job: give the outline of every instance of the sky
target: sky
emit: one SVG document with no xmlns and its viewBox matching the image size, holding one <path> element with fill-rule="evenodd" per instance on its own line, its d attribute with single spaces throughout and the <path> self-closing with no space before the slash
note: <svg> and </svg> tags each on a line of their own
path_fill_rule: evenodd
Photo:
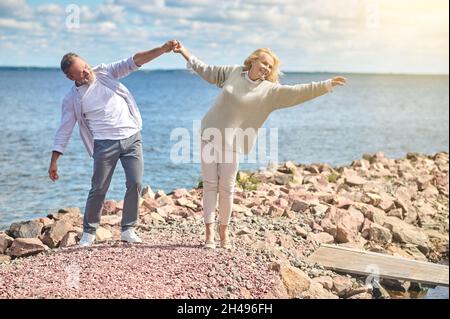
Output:
<svg viewBox="0 0 450 319">
<path fill-rule="evenodd" d="M 57 67 L 63 54 L 67 52 L 76 52 L 85 58 L 91 65 L 110 62 L 130 56 L 137 52 L 152 49 L 171 39 L 178 39 L 194 54 L 209 64 L 242 64 L 246 57 L 257 48 L 269 47 L 281 58 L 283 71 L 431 74 L 449 74 L 449 0 L 443 0 L 208 0 L 112 0 L 92 1 L 0 0 L 0 66 L 24 66 Z M 145 65 L 144 69 L 180 69 L 185 67 L 185 62 L 180 56 L 172 53 L 163 56 Z"/>
</svg>

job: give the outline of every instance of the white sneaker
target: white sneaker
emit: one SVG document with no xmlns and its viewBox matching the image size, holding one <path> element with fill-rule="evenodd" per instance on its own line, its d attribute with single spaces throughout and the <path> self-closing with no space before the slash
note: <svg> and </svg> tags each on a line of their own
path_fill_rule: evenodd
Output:
<svg viewBox="0 0 450 319">
<path fill-rule="evenodd" d="M 121 233 L 121 240 L 124 241 L 131 243 L 140 243 L 142 242 L 141 238 L 139 238 L 134 229 L 127 229 Z"/>
<path fill-rule="evenodd" d="M 96 235 L 94 234 L 86 233 L 84 232 L 81 239 L 80 240 L 79 245 L 82 246 L 88 246 L 92 245 L 95 241 Z"/>
</svg>

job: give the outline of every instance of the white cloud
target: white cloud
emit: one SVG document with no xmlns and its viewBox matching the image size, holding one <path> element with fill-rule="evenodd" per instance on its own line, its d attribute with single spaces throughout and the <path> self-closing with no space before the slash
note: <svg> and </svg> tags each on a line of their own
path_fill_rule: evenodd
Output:
<svg viewBox="0 0 450 319">
<path fill-rule="evenodd" d="M 0 32 L 7 35 L 14 34 L 22 40 L 16 43 L 17 49 L 29 46 L 27 39 L 38 37 L 52 39 L 50 43 L 39 42 L 33 43 L 39 47 L 47 45 L 63 49 L 69 46 L 97 54 L 112 51 L 117 54 L 146 49 L 158 45 L 171 38 L 179 38 L 194 52 L 210 62 L 221 63 L 237 63 L 258 46 L 271 47 L 281 56 L 287 69 L 304 70 L 331 70 L 342 69 L 367 71 L 384 69 L 388 60 L 396 61 L 393 72 L 401 72 L 418 69 L 417 61 L 422 61 L 421 69 L 427 69 L 431 72 L 448 72 L 448 2 L 441 0 L 343 0 L 232 0 L 223 1 L 197 0 L 107 0 L 99 5 L 80 5 L 80 29 L 69 30 L 64 26 L 65 7 L 54 1 L 31 8 L 25 0 L 1 0 L 0 5 Z M 94 50 L 98 46 L 103 50 Z"/>
</svg>

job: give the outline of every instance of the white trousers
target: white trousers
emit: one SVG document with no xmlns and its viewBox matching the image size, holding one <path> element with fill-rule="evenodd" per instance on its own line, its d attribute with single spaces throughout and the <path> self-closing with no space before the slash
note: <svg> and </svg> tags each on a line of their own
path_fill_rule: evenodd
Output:
<svg viewBox="0 0 450 319">
<path fill-rule="evenodd" d="M 229 224 L 232 211 L 235 182 L 239 164 L 239 154 L 235 152 L 216 149 L 211 142 L 206 141 L 202 141 L 201 154 L 201 169 L 203 181 L 203 215 L 205 224 L 215 223 L 216 217 L 217 198 L 219 194 L 218 202 L 219 222 L 222 225 L 227 225 Z"/>
</svg>

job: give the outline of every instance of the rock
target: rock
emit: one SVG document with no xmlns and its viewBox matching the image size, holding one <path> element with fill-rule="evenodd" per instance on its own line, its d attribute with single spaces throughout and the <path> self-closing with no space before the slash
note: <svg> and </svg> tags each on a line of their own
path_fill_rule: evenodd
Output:
<svg viewBox="0 0 450 319">
<path fill-rule="evenodd" d="M 145 209 L 151 212 L 152 211 L 156 210 L 159 206 L 159 205 L 156 200 L 155 200 L 151 198 L 144 198 L 143 203 L 142 201 L 142 206 L 146 208 Z"/>
<path fill-rule="evenodd" d="M 334 218 L 326 217 L 321 221 L 321 225 L 324 231 L 328 233 L 334 237 L 336 236 L 337 228 L 336 224 L 335 226 L 335 222 L 336 222 Z"/>
<path fill-rule="evenodd" d="M 62 247 L 67 247 L 76 245 L 78 242 L 78 236 L 77 232 L 70 231 L 72 232 L 68 232 L 62 239 L 59 246 Z"/>
<path fill-rule="evenodd" d="M 331 291 L 327 290 L 319 283 L 315 282 L 311 282 L 311 284 L 309 288 L 306 292 L 302 293 L 302 298 L 307 299 L 339 299 L 339 297 L 331 292 Z"/>
<path fill-rule="evenodd" d="M 151 218 L 156 221 L 159 222 L 165 223 L 165 219 L 159 214 L 155 212 L 151 212 L 153 213 L 150 213 Z"/>
<path fill-rule="evenodd" d="M 354 204 L 354 201 L 346 197 L 342 196 L 338 196 L 336 200 L 335 201 L 335 206 L 338 208 L 344 209 L 348 209 L 350 206 Z"/>
<path fill-rule="evenodd" d="M 170 205 L 174 205 L 173 199 L 166 195 L 163 195 L 156 197 L 158 193 L 155 196 L 157 202 L 159 206 Z"/>
<path fill-rule="evenodd" d="M 368 239 L 376 242 L 383 243 L 390 243 L 392 240 L 392 235 L 389 229 L 375 223 L 372 223 L 369 230 L 369 237 Z"/>
<path fill-rule="evenodd" d="M 334 243 L 334 237 L 328 233 L 324 232 L 321 233 L 313 234 L 312 233 L 308 235 L 308 239 L 311 240 L 312 240 L 318 243 L 329 244 Z"/>
<path fill-rule="evenodd" d="M 312 282 L 316 282 L 322 285 L 323 287 L 324 288 L 328 290 L 332 290 L 333 286 L 333 278 L 329 276 L 318 276 L 320 277 L 316 277 L 311 280 Z"/>
<path fill-rule="evenodd" d="M 116 201 L 111 200 L 107 200 L 103 203 L 102 210 L 102 215 L 111 215 L 115 214 L 117 209 L 116 205 L 117 205 Z"/>
<path fill-rule="evenodd" d="M 11 257 L 7 255 L 0 254 L 0 264 L 5 263 L 9 263 L 11 259 Z"/>
<path fill-rule="evenodd" d="M 364 185 L 367 181 L 363 178 L 359 176 L 355 175 L 351 176 L 349 176 L 345 177 L 345 183 L 350 186 L 360 186 Z"/>
<path fill-rule="evenodd" d="M 361 236 L 366 239 L 368 239 L 370 235 L 370 229 L 373 223 L 373 222 L 366 218 L 365 218 L 361 231 Z"/>
<path fill-rule="evenodd" d="M 10 247 L 14 240 L 15 239 L 11 237 L 4 233 L 0 233 L 0 254 L 5 254 L 6 250 Z"/>
<path fill-rule="evenodd" d="M 422 195 L 423 195 L 427 198 L 433 198 L 439 195 L 439 191 L 435 186 L 431 185 L 429 185 L 422 191 Z"/>
<path fill-rule="evenodd" d="M 421 261 L 428 262 L 428 260 L 426 257 L 417 246 L 411 245 L 407 245 L 403 250 L 405 251 L 412 256 L 413 259 Z"/>
<path fill-rule="evenodd" d="M 321 204 L 317 205 L 315 205 L 312 207 L 312 211 L 314 215 L 321 216 L 322 216 L 328 211 L 329 207 L 329 206 Z"/>
<path fill-rule="evenodd" d="M 387 214 L 387 216 L 396 217 L 400 219 L 401 219 L 405 218 L 403 216 L 403 210 L 400 208 L 396 208 L 398 209 L 391 209 Z"/>
<path fill-rule="evenodd" d="M 73 230 L 73 226 L 67 221 L 63 219 L 64 220 L 58 220 L 53 224 L 44 230 L 44 232 L 41 237 L 42 242 L 46 245 L 51 248 L 55 248 L 59 246 L 60 243 L 63 238 L 68 232 Z"/>
<path fill-rule="evenodd" d="M 236 232 L 236 235 L 241 236 L 239 235 L 253 234 L 253 232 L 247 227 L 243 227 L 245 228 L 242 228 Z"/>
<path fill-rule="evenodd" d="M 305 238 L 307 237 L 308 233 L 304 228 L 298 225 L 295 225 L 294 228 L 295 234 L 298 236 Z"/>
<path fill-rule="evenodd" d="M 111 239 L 112 239 L 113 235 L 109 230 L 101 226 L 97 228 L 96 233 L 96 241 L 101 242 L 101 241 L 105 241 Z"/>
<path fill-rule="evenodd" d="M 37 222 L 42 223 L 43 227 L 49 226 L 50 225 L 54 223 L 54 220 L 47 217 L 43 217 L 36 219 Z"/>
<path fill-rule="evenodd" d="M 122 210 L 123 212 L 123 209 L 124 201 L 122 200 L 117 202 L 116 203 L 116 209 L 118 210 Z"/>
<path fill-rule="evenodd" d="M 197 205 L 196 205 L 191 201 L 183 197 L 179 198 L 175 201 L 175 205 L 187 207 L 193 209 L 193 210 L 197 209 Z"/>
<path fill-rule="evenodd" d="M 101 225 L 117 226 L 120 225 L 122 217 L 121 213 L 120 215 L 105 215 L 101 217 Z"/>
<path fill-rule="evenodd" d="M 378 208 L 371 205 L 364 205 L 362 208 L 365 217 L 366 217 L 373 222 L 378 224 L 383 225 L 385 220 L 387 216 L 383 210 Z"/>
<path fill-rule="evenodd" d="M 285 209 L 283 214 L 282 217 L 285 217 L 289 219 L 293 219 L 296 218 L 295 212 L 287 209 Z"/>
<path fill-rule="evenodd" d="M 253 299 L 253 297 L 250 291 L 245 287 L 241 287 L 239 288 L 240 294 L 241 294 L 243 299 Z"/>
<path fill-rule="evenodd" d="M 191 197 L 190 193 L 185 189 L 183 188 L 179 189 L 175 189 L 172 194 L 173 198 L 178 199 L 180 199 L 184 197 Z"/>
<path fill-rule="evenodd" d="M 345 298 L 352 299 L 372 299 L 371 288 L 364 286 L 362 287 L 350 290 L 345 296 Z M 355 297 L 359 295 L 361 296 L 357 297 Z"/>
<path fill-rule="evenodd" d="M 365 293 L 361 293 L 353 295 L 347 299 L 373 299 L 372 293 L 368 292 L 363 292 Z"/>
<path fill-rule="evenodd" d="M 279 217 L 283 216 L 284 212 L 284 210 L 274 205 L 270 205 L 269 208 L 269 215 L 272 217 Z"/>
<path fill-rule="evenodd" d="M 366 193 L 365 194 L 365 200 L 364 202 L 371 205 L 376 206 L 377 206 L 382 202 L 382 198 L 380 195 L 373 193 L 368 192 Z"/>
<path fill-rule="evenodd" d="M 245 213 L 249 211 L 249 210 L 250 209 L 245 206 L 238 204 L 233 204 L 232 211 L 238 213 Z"/>
<path fill-rule="evenodd" d="M 352 280 L 350 278 L 342 276 L 337 276 L 333 278 L 333 291 L 337 293 L 339 297 L 343 297 L 346 295 L 352 290 L 353 284 Z"/>
<path fill-rule="evenodd" d="M 166 218 L 171 214 L 174 212 L 175 208 L 172 206 L 167 205 L 167 206 L 158 207 L 155 212 L 161 216 L 161 217 Z"/>
<path fill-rule="evenodd" d="M 14 258 L 31 256 L 45 251 L 50 249 L 45 245 L 37 238 L 16 238 L 9 249 L 7 251 L 8 255 Z"/>
<path fill-rule="evenodd" d="M 401 220 L 395 217 L 387 217 L 385 221 L 383 226 L 387 228 L 392 232 L 394 241 L 402 243 L 407 243 L 416 245 L 420 246 L 424 246 L 429 247 L 429 242 L 428 237 L 423 231 L 418 228 L 408 224 Z"/>
<path fill-rule="evenodd" d="M 360 211 L 355 208 L 351 207 L 348 211 L 338 210 L 337 214 L 336 229 L 336 234 L 335 238 L 338 243 L 345 243 L 353 240 L 358 234 L 362 228 L 364 221 L 364 215 Z"/>
<path fill-rule="evenodd" d="M 292 298 L 297 298 L 301 297 L 302 293 L 306 291 L 310 288 L 310 278 L 304 272 L 297 268 L 291 266 L 281 265 L 279 273 L 282 281 L 287 291 L 288 295 Z"/>
<path fill-rule="evenodd" d="M 56 220 L 65 220 L 71 224 L 74 225 L 82 225 L 83 219 L 79 208 L 77 207 L 71 207 L 67 208 L 61 209 L 54 215 L 52 214 L 48 216 Z"/>
<path fill-rule="evenodd" d="M 29 221 L 16 223 L 13 223 L 10 227 L 8 232 L 11 237 L 16 238 L 36 238 L 41 234 L 43 226 L 43 224 L 37 221 L 33 220 Z"/>
<path fill-rule="evenodd" d="M 142 189 L 141 197 L 144 199 L 153 199 L 155 198 L 155 194 L 151 188 L 151 187 L 149 184 Z"/>
<path fill-rule="evenodd" d="M 51 213 L 50 218 L 54 217 L 52 218 L 56 219 L 72 219 L 75 217 L 79 217 L 81 214 L 81 212 L 79 208 L 77 207 L 69 207 L 67 208 L 63 208 L 59 210 L 58 211 L 56 214 L 52 214 Z"/>
<path fill-rule="evenodd" d="M 428 186 L 432 185 L 433 179 L 434 181 L 434 176 L 430 175 L 426 174 L 428 175 L 424 175 L 417 177 L 416 182 L 417 182 L 418 190 L 421 191 L 425 190 Z"/>
<path fill-rule="evenodd" d="M 309 203 L 303 200 L 297 199 L 298 200 L 294 200 L 293 205 L 292 203 L 291 210 L 293 211 L 302 213 L 308 209 L 309 207 Z"/>
<path fill-rule="evenodd" d="M 274 176 L 274 180 L 277 185 L 288 185 L 293 179 L 293 175 L 280 173 L 277 172 Z"/>
<path fill-rule="evenodd" d="M 395 208 L 394 201 L 390 196 L 384 194 L 379 197 L 381 197 L 381 201 L 380 202 L 377 206 L 385 212 L 387 212 L 394 208 Z"/>
<path fill-rule="evenodd" d="M 275 205 L 276 205 L 281 208 L 284 209 L 288 208 L 289 202 L 284 198 L 279 198 L 275 201 Z"/>
</svg>

